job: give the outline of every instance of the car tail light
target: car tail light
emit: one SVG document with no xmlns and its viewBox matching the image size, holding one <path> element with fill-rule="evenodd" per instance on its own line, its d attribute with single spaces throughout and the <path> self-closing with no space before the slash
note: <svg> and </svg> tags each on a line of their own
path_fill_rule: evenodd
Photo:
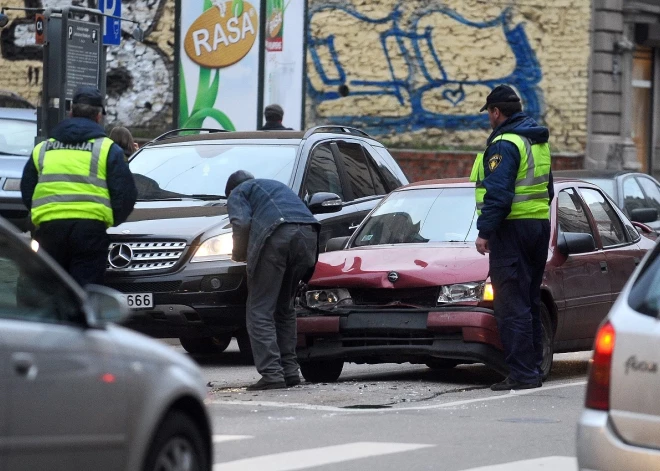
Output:
<svg viewBox="0 0 660 471">
<path fill-rule="evenodd" d="M 610 322 L 606 322 L 599 330 L 596 336 L 594 347 L 594 352 L 590 364 L 589 377 L 586 396 L 586 408 L 602 410 L 609 410 L 609 402 L 611 370 L 612 356 L 614 348 L 616 335 L 613 327 Z"/>
</svg>

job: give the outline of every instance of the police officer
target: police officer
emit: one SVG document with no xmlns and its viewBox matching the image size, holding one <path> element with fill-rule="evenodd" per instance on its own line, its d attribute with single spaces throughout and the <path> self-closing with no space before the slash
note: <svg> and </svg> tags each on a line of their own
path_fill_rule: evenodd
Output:
<svg viewBox="0 0 660 471">
<path fill-rule="evenodd" d="M 520 99 L 513 89 L 505 84 L 493 88 L 480 112 L 487 110 L 493 131 L 487 141 L 486 150 L 477 156 L 470 179 L 476 183 L 477 221 L 478 237 L 475 243 L 477 251 L 483 255 L 489 253 L 490 275 L 494 290 L 494 308 L 509 374 L 504 380 L 491 386 L 494 391 L 537 388 L 542 385 L 542 326 L 540 316 L 540 287 L 547 257 L 550 231 L 549 206 L 554 195 L 551 171 L 551 159 L 548 144 L 549 131 L 523 113 Z"/>
<path fill-rule="evenodd" d="M 296 328 L 296 317 L 293 307 L 294 298 L 299 282 L 310 278 L 318 256 L 318 233 L 320 225 L 303 202 L 289 187 L 278 181 L 265 179 L 256 179 L 248 172 L 240 170 L 231 175 L 226 185 L 225 193 L 228 197 L 228 210 L 233 232 L 233 244 L 232 259 L 236 261 L 247 261 L 247 284 L 248 292 L 246 322 L 256 369 L 263 376 L 257 383 L 248 386 L 248 390 L 278 389 L 298 385 L 300 381 L 296 352 L 297 337 Z"/>
<path fill-rule="evenodd" d="M 100 123 L 105 112 L 103 98 L 97 87 L 81 86 L 75 90 L 72 102 L 71 117 L 58 124 L 47 141 L 39 143 L 32 152 L 32 158 L 25 164 L 21 184 L 22 199 L 29 210 L 35 228 L 34 237 L 45 251 L 52 257 L 82 286 L 91 283 L 102 285 L 106 266 L 109 241 L 105 228 L 123 223 L 130 214 L 136 201 L 137 192 L 130 169 L 124 159 L 124 151 L 107 137 Z"/>
</svg>

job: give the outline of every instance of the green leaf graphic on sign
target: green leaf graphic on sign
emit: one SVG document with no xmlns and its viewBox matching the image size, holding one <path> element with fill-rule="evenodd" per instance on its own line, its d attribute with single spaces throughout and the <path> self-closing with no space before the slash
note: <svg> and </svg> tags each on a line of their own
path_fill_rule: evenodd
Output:
<svg viewBox="0 0 660 471">
<path fill-rule="evenodd" d="M 234 15 L 235 19 L 241 16 L 244 10 L 244 4 L 243 0 L 233 0 L 232 3 L 231 10 Z"/>
</svg>

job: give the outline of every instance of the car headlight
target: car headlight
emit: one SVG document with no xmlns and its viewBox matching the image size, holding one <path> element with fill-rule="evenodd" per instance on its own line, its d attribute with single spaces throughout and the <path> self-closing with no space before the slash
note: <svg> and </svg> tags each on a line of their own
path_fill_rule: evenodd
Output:
<svg viewBox="0 0 660 471">
<path fill-rule="evenodd" d="M 489 282 L 470 282 L 466 283 L 463 283 L 441 286 L 440 293 L 437 302 L 440 303 L 477 302 L 484 301 L 492 301 L 494 298 L 492 284 Z"/>
<path fill-rule="evenodd" d="M 233 244 L 232 233 L 228 232 L 208 239 L 202 243 L 195 253 L 190 262 L 202 262 L 224 260 L 231 259 Z"/>
<path fill-rule="evenodd" d="M 333 307 L 337 305 L 351 305 L 353 304 L 351 296 L 347 289 L 325 289 L 323 290 L 310 290 L 305 293 L 307 306 L 315 308 Z"/>
<path fill-rule="evenodd" d="M 3 190 L 8 191 L 20 191 L 21 178 L 7 178 L 4 183 L 3 186 Z"/>
</svg>

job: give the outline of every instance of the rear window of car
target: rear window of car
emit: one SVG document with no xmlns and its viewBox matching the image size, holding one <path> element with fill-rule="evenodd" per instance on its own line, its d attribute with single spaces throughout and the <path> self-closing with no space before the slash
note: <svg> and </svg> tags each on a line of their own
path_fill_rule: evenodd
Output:
<svg viewBox="0 0 660 471">
<path fill-rule="evenodd" d="M 629 306 L 637 312 L 651 316 L 656 318 L 660 313 L 660 244 L 657 245 L 632 287 L 628 300 Z"/>
<path fill-rule="evenodd" d="M 290 145 L 209 144 L 179 146 L 146 148 L 134 156 L 129 164 L 138 188 L 138 198 L 142 200 L 183 197 L 195 194 L 223 195 L 228 177 L 237 170 L 246 170 L 258 178 L 274 179 L 288 185 L 291 177 L 298 147 Z"/>
</svg>

